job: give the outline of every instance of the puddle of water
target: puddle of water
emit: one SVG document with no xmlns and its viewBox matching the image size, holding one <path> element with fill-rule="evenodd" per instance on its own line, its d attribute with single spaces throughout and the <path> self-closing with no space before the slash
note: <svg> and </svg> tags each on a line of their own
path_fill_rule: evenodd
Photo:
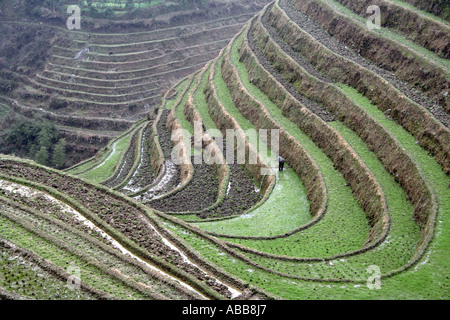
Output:
<svg viewBox="0 0 450 320">
<path fill-rule="evenodd" d="M 135 197 L 135 199 L 144 202 L 151 200 L 159 199 L 162 195 L 158 196 L 176 175 L 177 171 L 177 166 L 170 161 L 171 160 L 167 160 L 166 159 L 165 164 L 166 171 L 164 176 L 158 184 L 143 194 L 139 196 Z"/>
<path fill-rule="evenodd" d="M 119 141 L 115 141 L 117 142 L 114 142 L 112 146 L 112 150 L 109 155 L 103 162 L 96 166 L 92 169 L 90 171 L 94 170 L 102 166 L 113 156 L 116 151 L 116 146 Z"/>
<path fill-rule="evenodd" d="M 226 191 L 226 196 L 228 196 L 231 188 L 231 180 L 228 185 L 227 192 Z"/>
</svg>

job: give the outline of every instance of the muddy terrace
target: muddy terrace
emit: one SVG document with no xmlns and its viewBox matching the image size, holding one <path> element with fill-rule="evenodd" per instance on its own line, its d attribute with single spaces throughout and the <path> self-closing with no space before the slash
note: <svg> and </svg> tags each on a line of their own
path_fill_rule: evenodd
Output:
<svg viewBox="0 0 450 320">
<path fill-rule="evenodd" d="M 202 65 L 177 75 L 152 110 L 140 109 L 134 122 L 108 142 L 98 154 L 61 172 L 12 157 L 0 157 L 0 249 L 4 257 L 16 257 L 0 263 L 7 276 L 0 276 L 0 296 L 16 299 L 31 297 L 48 300 L 67 278 L 68 261 L 76 261 L 82 274 L 79 295 L 63 290 L 57 298 L 93 299 L 448 299 L 448 256 L 450 219 L 450 159 L 448 47 L 450 36 L 449 22 L 426 11 L 421 1 L 376 0 L 386 16 L 382 29 L 368 31 L 364 14 L 356 2 L 340 0 L 277 0 L 264 7 L 257 15 L 237 26 L 233 38 L 213 56 L 194 62 L 202 53 L 187 52 L 189 61 Z M 53 83 L 61 82 L 50 74 L 67 74 L 75 68 L 90 90 L 100 88 L 90 73 L 95 66 L 100 80 L 109 76 L 100 59 L 108 59 L 111 45 L 117 53 L 110 56 L 116 67 L 110 82 L 121 83 L 136 62 L 120 60 L 131 53 L 130 46 L 113 41 L 100 43 L 100 36 L 89 39 L 75 38 L 76 50 L 60 48 L 46 74 L 39 77 Z M 225 161 L 229 146 L 220 147 L 214 138 L 226 135 L 228 129 L 243 133 L 262 129 L 279 131 L 279 144 L 238 134 L 247 157 L 257 161 L 241 163 Z M 65 64 L 63 52 L 72 50 L 71 55 L 89 45 L 98 60 L 80 61 L 80 68 Z M 159 44 L 155 54 L 173 42 L 160 39 L 144 40 L 131 33 L 128 40 L 143 51 L 149 40 Z M 34 288 L 35 265 L 42 269 L 51 291 Z M 209 165 L 195 161 L 201 152 L 212 154 L 223 161 Z M 182 129 L 189 134 L 200 133 L 201 141 L 183 141 L 173 136 Z M 186 42 L 208 35 L 197 28 L 197 33 L 186 32 Z M 191 157 L 192 162 L 174 162 L 173 149 L 181 156 Z M 286 158 L 285 171 L 278 171 L 277 154 Z M 151 69 L 141 69 L 137 78 L 151 76 Z M 415 26 L 393 23 L 397 18 L 414 22 Z M 158 59 L 149 52 L 145 59 Z M 128 95 L 126 89 L 113 94 Z M 12 275 L 19 272 L 23 281 Z"/>
</svg>

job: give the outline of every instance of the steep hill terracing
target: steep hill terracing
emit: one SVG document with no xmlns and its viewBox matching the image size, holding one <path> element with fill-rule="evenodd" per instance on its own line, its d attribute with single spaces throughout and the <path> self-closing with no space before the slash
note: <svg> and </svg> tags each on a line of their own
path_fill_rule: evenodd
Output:
<svg viewBox="0 0 450 320">
<path fill-rule="evenodd" d="M 167 91 L 158 107 L 117 136 L 96 156 L 68 169 L 65 173 L 4 156 L 0 162 L 0 214 L 2 249 L 6 254 L 21 256 L 24 249 L 36 253 L 30 264 L 45 258 L 52 268 L 63 268 L 68 259 L 77 259 L 85 272 L 79 298 L 164 298 L 357 299 L 448 299 L 449 273 L 448 259 L 450 222 L 450 145 L 448 85 L 448 52 L 450 35 L 448 26 L 440 20 L 397 1 L 379 0 L 386 18 L 381 30 L 369 30 L 361 19 L 361 10 L 348 1 L 328 0 L 277 0 L 267 6 L 244 26 L 218 56 L 181 80 Z M 102 230 L 137 257 L 157 266 L 164 273 L 152 278 L 126 277 L 140 262 L 125 260 L 113 271 L 107 267 L 121 255 L 110 248 L 112 242 L 102 234 Z M 434 30 L 426 42 L 405 24 L 397 27 L 389 18 L 401 16 L 431 22 Z M 0 278 L 0 294 L 17 299 L 29 297 L 31 293 L 47 298 L 39 289 L 16 289 L 9 278 Z M 279 146 L 269 137 L 254 137 L 246 133 L 260 128 L 279 133 Z M 238 153 L 227 158 L 228 151 L 240 145 L 245 151 L 245 163 L 237 165 Z M 86 226 L 73 221 L 75 216 L 82 216 L 100 228 L 86 233 Z M 156 290 L 147 291 L 145 285 L 172 277 L 181 279 L 181 283 L 159 282 Z M 19 268 L 29 280 L 34 277 L 26 264 L 18 267 L 10 261 L 6 268 Z M 109 272 L 108 284 L 95 282 L 100 270 Z M 286 159 L 286 170 L 278 172 L 277 153 Z M 54 207 L 68 205 L 75 211 L 58 214 Z M 209 157 L 198 163 L 199 155 L 210 155 L 220 161 L 208 163 Z M 177 163 L 174 150 L 192 162 Z M 220 140 L 230 135 L 233 128 L 236 138 L 223 145 Z M 94 265 L 87 263 L 105 252 L 109 253 Z M 29 241 L 29 236 L 46 245 L 45 250 Z M 48 215 L 37 212 L 45 205 L 49 206 Z M 65 244 L 66 232 L 75 235 Z M 62 269 L 59 280 L 68 278 Z M 62 250 L 66 256 L 60 258 L 55 254 Z M 183 128 L 185 137 L 175 136 Z"/>
<path fill-rule="evenodd" d="M 17 49 L 17 43 L 24 47 L 28 41 L 40 44 L 11 54 L 23 57 L 16 69 L 5 64 L 2 84 L 9 78 L 13 84 L 11 88 L 6 82 L 0 96 L 0 102 L 14 110 L 9 114 L 1 117 L 8 117 L 2 133 L 19 121 L 45 118 L 56 124 L 60 132 L 60 138 L 66 138 L 68 155 L 66 167 L 92 156 L 113 137 L 127 130 L 132 124 L 158 105 L 164 92 L 179 80 L 199 69 L 208 61 L 213 59 L 246 22 L 269 1 L 257 1 L 240 5 L 238 1 L 211 3 L 207 8 L 187 10 L 145 19 L 139 16 L 133 20 L 108 20 L 82 16 L 82 30 L 67 30 L 65 20 L 68 16 L 57 11 L 51 16 L 46 8 L 38 10 L 41 14 L 13 21 L 13 6 L 19 6 L 13 1 L 6 1 L 3 5 L 4 14 L 1 22 L 3 53 L 6 63 L 14 58 L 9 56 L 9 43 Z M 22 65 L 30 60 L 34 61 L 34 68 Z M 39 49 L 41 53 L 28 58 L 29 51 L 37 53 Z"/>
</svg>

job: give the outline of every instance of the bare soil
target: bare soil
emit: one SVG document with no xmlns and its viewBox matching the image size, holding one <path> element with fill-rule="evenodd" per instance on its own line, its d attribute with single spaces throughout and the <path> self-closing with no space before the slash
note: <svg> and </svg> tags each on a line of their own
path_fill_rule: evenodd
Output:
<svg viewBox="0 0 450 320">
<path fill-rule="evenodd" d="M 151 164 L 150 151 L 150 138 L 152 130 L 153 121 L 148 123 L 143 133 L 142 139 L 141 152 L 142 152 L 140 161 L 139 166 L 135 174 L 125 188 L 131 188 L 135 190 L 139 190 L 152 183 L 155 178 L 154 174 L 155 174 L 154 170 Z"/>
<path fill-rule="evenodd" d="M 2 160 L 0 163 L 0 169 L 2 174 L 40 183 L 57 190 L 67 195 L 88 209 L 112 227 L 143 248 L 147 250 L 150 254 L 154 255 L 183 270 L 204 282 L 213 289 L 227 297 L 232 297 L 226 286 L 217 284 L 214 279 L 191 264 L 184 261 L 183 257 L 179 253 L 162 242 L 160 237 L 149 225 L 149 223 L 144 214 L 127 203 L 89 185 L 79 180 L 51 172 L 23 163 L 18 163 L 8 160 Z"/>
</svg>

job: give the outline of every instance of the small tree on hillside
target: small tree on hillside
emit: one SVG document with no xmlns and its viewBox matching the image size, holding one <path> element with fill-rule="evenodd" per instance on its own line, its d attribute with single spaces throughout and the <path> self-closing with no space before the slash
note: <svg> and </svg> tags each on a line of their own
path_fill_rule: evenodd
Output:
<svg viewBox="0 0 450 320">
<path fill-rule="evenodd" d="M 52 158 L 53 165 L 58 169 L 62 168 L 64 165 L 66 158 L 66 143 L 65 139 L 60 139 L 54 148 Z"/>
<path fill-rule="evenodd" d="M 131 12 L 134 8 L 134 4 L 133 0 L 127 0 L 126 5 L 125 7 L 127 11 Z"/>
<path fill-rule="evenodd" d="M 50 131 L 48 130 L 49 128 L 45 126 L 43 126 L 39 133 L 38 138 L 39 145 L 40 147 L 44 147 L 48 150 L 51 146 L 52 145 L 51 141 L 52 139 Z"/>
<path fill-rule="evenodd" d="M 48 161 L 49 157 L 48 149 L 46 147 L 42 146 L 35 156 L 35 161 L 39 164 L 44 165 L 48 165 Z"/>
</svg>

